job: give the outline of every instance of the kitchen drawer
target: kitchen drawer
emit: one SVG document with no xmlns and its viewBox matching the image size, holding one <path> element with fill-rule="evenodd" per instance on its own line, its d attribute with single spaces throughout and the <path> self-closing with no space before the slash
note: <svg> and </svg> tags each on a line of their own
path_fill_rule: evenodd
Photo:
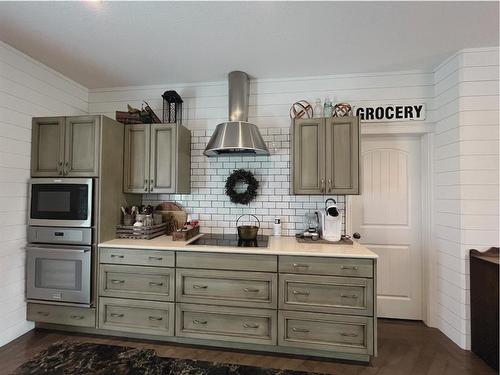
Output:
<svg viewBox="0 0 500 375">
<path fill-rule="evenodd" d="M 164 301 L 174 301 L 174 276 L 175 270 L 171 268 L 147 267 L 113 265 L 100 265 L 100 296 L 115 297 Z"/>
<path fill-rule="evenodd" d="M 177 252 L 176 259 L 176 266 L 186 268 L 200 268 L 207 269 L 230 270 L 252 271 L 269 272 L 277 272 L 277 257 L 272 255 L 259 255 L 247 254 L 225 253 L 213 253 L 191 252 Z"/>
<path fill-rule="evenodd" d="M 210 270 L 189 269 L 176 268 L 176 301 L 179 302 L 222 305 L 231 306 L 240 306 L 264 308 L 277 308 L 277 273 Z"/>
<path fill-rule="evenodd" d="M 27 320 L 31 321 L 75 326 L 90 327 L 95 327 L 96 319 L 96 312 L 95 308 L 86 308 L 69 306 L 28 303 L 27 306 Z"/>
<path fill-rule="evenodd" d="M 172 303 L 149 301 L 142 301 L 113 298 L 101 298 L 99 300 L 99 328 L 126 332 L 143 333 L 166 336 L 174 336 L 174 304 Z"/>
<path fill-rule="evenodd" d="M 342 258 L 318 257 L 289 256 L 280 256 L 279 261 L 279 272 L 287 273 L 310 274 L 324 275 L 341 276 L 366 277 L 373 278 L 373 259 Z"/>
<path fill-rule="evenodd" d="M 373 333 L 373 318 L 339 315 L 285 311 L 280 311 L 278 314 L 279 318 L 278 329 L 278 345 L 297 348 L 372 355 L 374 354 Z"/>
<path fill-rule="evenodd" d="M 114 264 L 149 266 L 174 267 L 175 263 L 175 255 L 173 251 L 140 250 L 116 248 L 99 248 L 99 263 Z"/>
<path fill-rule="evenodd" d="M 189 304 L 176 304 L 176 335 L 182 337 L 197 338 L 202 339 L 273 345 L 276 344 L 276 310 L 240 308 Z"/>
<path fill-rule="evenodd" d="M 280 298 L 279 308 L 281 309 L 357 315 L 373 315 L 373 279 L 339 277 L 307 275 L 279 274 Z"/>
</svg>

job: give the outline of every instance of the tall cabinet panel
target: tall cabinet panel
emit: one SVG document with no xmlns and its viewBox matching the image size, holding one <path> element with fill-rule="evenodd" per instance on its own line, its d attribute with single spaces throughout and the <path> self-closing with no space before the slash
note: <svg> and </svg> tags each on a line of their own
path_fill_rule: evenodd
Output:
<svg viewBox="0 0 500 375">
<path fill-rule="evenodd" d="M 32 123 L 32 147 L 31 170 L 31 175 L 35 177 L 54 177 L 63 175 L 64 153 L 64 135 L 65 117 L 46 117 L 42 118 L 33 118 Z"/>
<path fill-rule="evenodd" d="M 151 145 L 150 159 L 150 192 L 163 193 L 171 193 L 175 192 L 176 149 L 176 124 L 170 125 L 155 124 L 151 126 Z"/>
<path fill-rule="evenodd" d="M 292 177 L 294 194 L 359 194 L 359 121 L 357 117 L 343 117 L 339 118 L 328 118 L 298 119 L 293 122 L 293 145 L 292 160 L 293 168 Z"/>
<path fill-rule="evenodd" d="M 71 177 L 97 177 L 99 173 L 100 120 L 99 116 L 76 116 L 66 118 L 65 133 L 65 154 L 64 171 L 66 176 Z"/>
<path fill-rule="evenodd" d="M 335 192 L 335 194 L 358 194 L 359 190 L 359 121 L 357 117 L 336 117 L 326 119 L 326 192 L 329 193 Z"/>
<path fill-rule="evenodd" d="M 129 125 L 125 126 L 124 147 L 124 192 L 133 193 L 144 193 L 149 191 L 149 151 L 150 133 L 151 125 L 147 124 L 140 124 L 136 125 Z"/>
<path fill-rule="evenodd" d="M 300 119 L 295 121 L 293 131 L 293 142 L 294 146 L 293 161 L 293 185 L 295 194 L 319 194 L 324 191 L 325 183 L 325 149 L 324 145 L 325 131 L 325 125 L 323 119 Z"/>
</svg>

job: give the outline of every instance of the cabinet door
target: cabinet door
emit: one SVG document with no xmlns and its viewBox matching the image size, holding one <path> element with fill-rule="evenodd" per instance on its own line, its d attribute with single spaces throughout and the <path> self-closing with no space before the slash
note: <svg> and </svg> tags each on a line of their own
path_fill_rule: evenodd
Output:
<svg viewBox="0 0 500 375">
<path fill-rule="evenodd" d="M 177 130 L 176 125 L 152 124 L 151 129 L 150 174 L 150 192 L 159 193 L 174 193 L 176 190 L 176 160 Z"/>
<path fill-rule="evenodd" d="M 66 118 L 65 143 L 65 151 L 64 174 L 69 177 L 97 177 L 99 172 L 100 127 L 100 120 L 99 116 L 77 116 Z"/>
<path fill-rule="evenodd" d="M 330 118 L 326 119 L 326 144 L 325 148 L 326 158 L 326 192 L 330 194 L 359 194 L 359 139 L 360 135 L 359 126 L 359 119 L 356 117 L 342 117 L 338 118 Z"/>
<path fill-rule="evenodd" d="M 52 117 L 50 118 L 33 118 L 32 123 L 32 146 L 31 169 L 31 175 L 35 177 L 53 177 L 62 176 L 63 172 L 64 148 L 64 129 L 65 117 Z"/>
<path fill-rule="evenodd" d="M 151 125 L 147 124 L 140 124 L 136 125 L 125 125 L 124 150 L 124 192 L 133 193 L 144 193 L 149 191 L 149 157 L 150 129 Z"/>
<path fill-rule="evenodd" d="M 293 128 L 293 186 L 294 194 L 319 194 L 324 192 L 325 186 L 325 119 L 299 119 L 294 121 Z"/>
</svg>

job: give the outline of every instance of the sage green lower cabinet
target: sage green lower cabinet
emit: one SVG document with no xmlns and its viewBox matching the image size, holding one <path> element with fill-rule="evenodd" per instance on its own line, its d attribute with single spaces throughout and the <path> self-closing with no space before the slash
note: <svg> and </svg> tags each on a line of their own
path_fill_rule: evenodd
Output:
<svg viewBox="0 0 500 375">
<path fill-rule="evenodd" d="M 373 341 L 373 319 L 366 317 L 357 317 L 345 315 L 336 315 L 304 312 L 284 311 L 279 311 L 278 336 L 278 345 L 285 346 L 326 351 L 334 351 L 357 354 L 374 354 Z"/>
<path fill-rule="evenodd" d="M 176 301 L 181 302 L 196 303 L 223 304 L 233 306 L 242 306 L 258 308 L 277 308 L 277 274 L 273 273 L 230 271 L 190 269 L 182 269 L 178 268 L 176 271 Z"/>
<path fill-rule="evenodd" d="M 99 328 L 126 332 L 139 333 L 143 333 L 155 335 L 170 336 L 174 336 L 174 304 L 170 303 L 151 301 L 144 301 L 116 298 L 109 298 L 101 297 L 99 300 Z"/>
<path fill-rule="evenodd" d="M 244 343 L 263 344 L 276 345 L 276 328 L 277 318 L 275 310 L 241 308 L 218 306 L 187 304 L 178 303 L 176 306 L 176 335 L 182 337 L 197 338 L 209 340 L 224 341 L 232 341 Z"/>
<path fill-rule="evenodd" d="M 119 336 L 162 340 L 190 344 L 323 357 L 362 361 L 368 361 L 377 354 L 376 317 L 376 260 L 364 258 L 327 257 L 280 255 L 262 253 L 250 254 L 148 249 L 110 248 L 99 248 L 97 323 L 94 309 L 28 304 L 28 318 L 40 322 L 63 324 L 79 327 L 88 327 L 85 332 L 108 334 L 112 331 Z"/>
<path fill-rule="evenodd" d="M 27 320 L 36 322 L 49 323 L 82 327 L 96 327 L 96 309 L 94 308 L 75 307 L 71 306 L 28 303 L 27 306 Z"/>
<path fill-rule="evenodd" d="M 336 313 L 369 316 L 373 314 L 373 279 L 368 279 L 307 275 L 280 274 L 280 309 L 299 310 L 304 311 L 315 312 Z"/>
<path fill-rule="evenodd" d="M 100 265 L 100 296 L 140 299 L 162 301 L 174 301 L 174 269 L 168 268 L 112 265 Z"/>
</svg>

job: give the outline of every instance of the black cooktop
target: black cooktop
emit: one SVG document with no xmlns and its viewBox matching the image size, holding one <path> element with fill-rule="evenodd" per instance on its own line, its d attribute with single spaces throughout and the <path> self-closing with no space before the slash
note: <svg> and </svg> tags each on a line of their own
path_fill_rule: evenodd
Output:
<svg viewBox="0 0 500 375">
<path fill-rule="evenodd" d="M 248 241 L 240 240 L 236 234 L 204 234 L 203 236 L 189 244 L 194 245 L 201 245 L 218 246 L 241 247 L 252 247 L 267 248 L 269 240 L 269 236 L 265 235 L 259 235 L 256 240 L 252 240 Z"/>
</svg>

